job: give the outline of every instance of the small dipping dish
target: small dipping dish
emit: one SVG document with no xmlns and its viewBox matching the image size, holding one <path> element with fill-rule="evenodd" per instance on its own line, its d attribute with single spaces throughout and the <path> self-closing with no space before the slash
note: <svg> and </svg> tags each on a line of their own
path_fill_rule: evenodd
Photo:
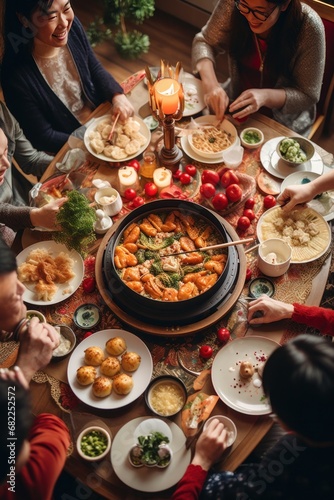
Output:
<svg viewBox="0 0 334 500">
<path fill-rule="evenodd" d="M 123 205 L 121 197 L 119 192 L 115 189 L 111 187 L 108 187 L 97 190 L 95 194 L 94 198 L 99 207 L 104 211 L 106 215 L 111 216 L 117 215 L 121 210 Z"/>
<path fill-rule="evenodd" d="M 76 444 L 77 451 L 80 457 L 88 461 L 97 461 L 102 459 L 109 453 L 111 445 L 111 436 L 109 432 L 104 428 L 99 426 L 90 426 L 81 431 L 77 439 Z"/>
<path fill-rule="evenodd" d="M 73 331 L 69 326 L 65 325 L 56 325 L 55 328 L 59 331 L 60 335 L 60 343 L 58 347 L 53 351 L 52 359 L 56 361 L 62 360 L 70 354 L 73 350 L 76 345 L 76 337 Z"/>
<path fill-rule="evenodd" d="M 74 321 L 77 327 L 84 329 L 90 329 L 94 327 L 99 323 L 101 316 L 99 308 L 94 304 L 85 303 L 87 304 L 83 304 L 76 309 L 74 313 Z"/>
<path fill-rule="evenodd" d="M 290 265 L 292 250 L 289 244 L 283 240 L 278 238 L 273 238 L 263 241 L 260 245 L 258 251 L 258 269 L 265 275 L 271 277 L 277 277 L 282 275 L 288 271 Z"/>
<path fill-rule="evenodd" d="M 253 298 L 258 298 L 262 295 L 265 294 L 271 297 L 274 295 L 275 291 L 275 286 L 273 282 L 269 279 L 260 277 L 252 280 L 249 284 L 249 295 Z"/>
<path fill-rule="evenodd" d="M 225 416 L 221 415 L 215 415 L 207 419 L 203 427 L 203 431 L 205 431 L 212 420 L 217 419 L 223 424 L 226 429 L 228 437 L 227 438 L 227 447 L 228 447 L 232 446 L 236 439 L 237 435 L 237 429 L 233 421 L 229 418 Z"/>
<path fill-rule="evenodd" d="M 260 129 L 252 127 L 248 127 L 243 130 L 240 134 L 241 145 L 249 149 L 253 149 L 257 148 L 262 145 L 264 141 L 264 137 L 263 133 Z"/>
<path fill-rule="evenodd" d="M 41 323 L 46 323 L 46 319 L 44 315 L 39 311 L 35 310 L 27 310 L 26 314 L 26 318 L 29 320 L 30 320 L 34 317 L 37 317 Z"/>
<path fill-rule="evenodd" d="M 157 415 L 164 417 L 170 417 L 175 415 L 182 410 L 187 398 L 187 391 L 183 382 L 176 377 L 169 375 L 163 375 L 157 377 L 151 381 L 145 393 L 145 401 L 150 410 Z"/>
</svg>

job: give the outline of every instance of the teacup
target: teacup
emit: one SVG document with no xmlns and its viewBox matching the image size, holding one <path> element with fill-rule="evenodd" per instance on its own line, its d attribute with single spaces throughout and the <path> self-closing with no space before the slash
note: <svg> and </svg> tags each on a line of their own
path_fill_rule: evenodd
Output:
<svg viewBox="0 0 334 500">
<path fill-rule="evenodd" d="M 223 159 L 226 167 L 231 169 L 235 169 L 241 164 L 243 159 L 244 149 L 242 146 L 238 145 L 233 148 L 225 152 L 223 152 Z"/>
<path fill-rule="evenodd" d="M 104 211 L 106 215 L 111 216 L 117 215 L 121 210 L 123 205 L 121 197 L 118 191 L 111 187 L 107 187 L 98 190 L 95 194 L 95 201 L 102 210 Z"/>
<path fill-rule="evenodd" d="M 290 245 L 283 240 L 278 238 L 273 238 L 265 241 L 260 244 L 258 252 L 258 268 L 264 275 L 272 277 L 277 277 L 282 275 L 289 270 L 292 250 Z"/>
</svg>

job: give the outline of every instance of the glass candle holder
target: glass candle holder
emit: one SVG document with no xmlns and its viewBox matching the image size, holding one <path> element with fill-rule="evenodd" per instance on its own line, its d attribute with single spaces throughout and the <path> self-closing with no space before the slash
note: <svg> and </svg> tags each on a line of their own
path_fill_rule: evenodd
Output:
<svg viewBox="0 0 334 500">
<path fill-rule="evenodd" d="M 153 178 L 153 174 L 157 166 L 155 153 L 150 151 L 146 151 L 143 155 L 143 161 L 140 168 L 140 176 L 145 178 L 147 179 L 151 179 Z"/>
<path fill-rule="evenodd" d="M 162 111 L 166 115 L 170 115 L 176 113 L 179 107 L 179 96 L 180 86 L 179 82 L 171 78 L 164 78 L 157 81 L 154 85 L 155 96 L 158 106 Z"/>
</svg>

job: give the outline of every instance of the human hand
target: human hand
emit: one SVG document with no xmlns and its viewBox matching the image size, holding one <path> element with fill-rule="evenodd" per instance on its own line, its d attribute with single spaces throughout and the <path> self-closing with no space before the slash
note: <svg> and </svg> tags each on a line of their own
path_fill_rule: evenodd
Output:
<svg viewBox="0 0 334 500">
<path fill-rule="evenodd" d="M 124 94 L 118 94 L 113 97 L 112 102 L 112 114 L 115 118 L 118 113 L 119 115 L 120 121 L 123 122 L 129 118 L 130 117 L 134 115 L 134 109 L 132 105 L 128 99 Z"/>
<path fill-rule="evenodd" d="M 225 112 L 229 102 L 229 99 L 226 93 L 220 85 L 211 89 L 207 89 L 203 88 L 204 92 L 204 100 L 205 104 L 209 107 L 216 116 L 217 120 L 221 121 L 224 117 Z"/>
<path fill-rule="evenodd" d="M 28 328 L 24 331 L 20 337 L 20 344 L 18 356 L 16 363 L 20 367 L 28 381 L 30 381 L 34 373 L 40 369 L 44 368 L 50 361 L 52 356 L 53 351 L 59 344 L 60 337 L 54 327 L 46 323 L 40 323 L 38 317 L 33 317 L 30 321 Z"/>
<path fill-rule="evenodd" d="M 0 380 L 2 380 L 14 382 L 18 382 L 23 388 L 28 390 L 29 388 L 29 384 L 20 368 L 18 366 L 14 366 L 12 370 L 6 369 L 8 368 L 2 369 L 0 369 Z"/>
<path fill-rule="evenodd" d="M 229 107 L 229 111 L 235 119 L 242 119 L 253 113 L 257 112 L 260 108 L 266 104 L 266 89 L 248 89 L 240 94 L 231 104 Z"/>
<path fill-rule="evenodd" d="M 293 185 L 286 187 L 282 193 L 278 197 L 276 202 L 282 205 L 282 209 L 287 212 L 294 208 L 298 204 L 305 203 L 313 199 L 314 196 L 312 188 L 311 183 L 309 183 L 302 185 Z"/>
<path fill-rule="evenodd" d="M 247 318 L 250 325 L 255 325 L 259 324 L 268 323 L 285 319 L 291 318 L 294 308 L 292 304 L 288 304 L 271 298 L 264 294 L 254 301 L 250 302 L 248 310 L 248 316 Z M 260 312 L 261 315 L 257 316 Z"/>
<path fill-rule="evenodd" d="M 209 470 L 211 466 L 219 460 L 222 454 L 227 447 L 228 434 L 222 423 L 217 419 L 213 419 L 202 433 L 198 439 L 196 445 L 194 457 L 192 461 L 192 465 L 200 465 L 205 470 Z"/>
<path fill-rule="evenodd" d="M 52 230 L 57 231 L 61 230 L 61 226 L 57 222 L 57 215 L 61 206 L 67 201 L 67 197 L 61 197 L 63 198 L 56 199 L 39 208 L 33 208 L 30 213 L 30 218 L 32 223 L 34 227 L 40 227 Z"/>
</svg>

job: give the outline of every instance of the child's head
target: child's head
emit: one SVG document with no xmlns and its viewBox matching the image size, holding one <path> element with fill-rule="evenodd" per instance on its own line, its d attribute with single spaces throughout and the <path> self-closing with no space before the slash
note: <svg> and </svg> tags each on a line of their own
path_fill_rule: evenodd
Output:
<svg viewBox="0 0 334 500">
<path fill-rule="evenodd" d="M 263 380 L 264 390 L 270 401 L 272 410 L 287 427 L 296 433 L 314 442 L 321 443 L 334 442 L 334 428 L 333 424 L 334 404 L 334 345 L 323 337 L 318 337 L 310 335 L 300 335 L 294 339 L 273 352 L 266 363 L 263 374 Z"/>
</svg>

